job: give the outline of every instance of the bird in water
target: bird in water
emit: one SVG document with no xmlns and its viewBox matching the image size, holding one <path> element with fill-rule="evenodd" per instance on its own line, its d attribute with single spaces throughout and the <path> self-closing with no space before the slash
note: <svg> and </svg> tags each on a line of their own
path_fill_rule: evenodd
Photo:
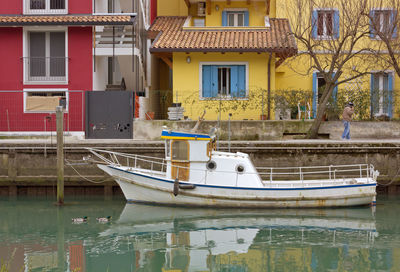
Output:
<svg viewBox="0 0 400 272">
<path fill-rule="evenodd" d="M 103 223 L 110 222 L 112 217 L 110 216 L 106 216 L 108 217 L 102 217 L 96 218 L 97 221 L 101 223 Z"/>
<path fill-rule="evenodd" d="M 75 223 L 82 223 L 87 221 L 88 219 L 88 217 L 86 216 L 80 218 L 79 217 L 77 218 L 72 218 L 72 222 Z"/>
</svg>

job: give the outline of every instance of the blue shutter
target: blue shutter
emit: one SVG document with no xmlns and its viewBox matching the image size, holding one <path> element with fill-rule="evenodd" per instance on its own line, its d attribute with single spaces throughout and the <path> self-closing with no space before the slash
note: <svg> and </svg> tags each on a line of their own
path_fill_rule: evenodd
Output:
<svg viewBox="0 0 400 272">
<path fill-rule="evenodd" d="M 227 22 L 227 11 L 223 11 L 222 14 L 222 26 L 227 26 L 228 25 Z"/>
<path fill-rule="evenodd" d="M 337 10 L 335 10 L 333 16 L 334 16 L 333 19 L 334 38 L 337 39 L 339 38 L 340 34 L 340 26 L 339 15 L 339 11 Z"/>
<path fill-rule="evenodd" d="M 393 75 L 394 74 L 390 73 L 388 75 L 388 114 L 391 119 L 393 115 L 392 103 L 393 85 Z"/>
<path fill-rule="evenodd" d="M 238 66 L 236 65 L 232 65 L 234 66 L 229 66 L 230 68 L 230 91 L 232 98 L 235 98 L 239 96 L 238 81 Z"/>
<path fill-rule="evenodd" d="M 238 67 L 238 96 L 243 98 L 246 97 L 246 67 L 245 65 L 241 65 L 239 66 Z"/>
<path fill-rule="evenodd" d="M 313 10 L 312 13 L 312 18 L 311 23 L 312 23 L 311 27 L 312 31 L 312 38 L 317 38 L 317 29 L 318 27 L 317 22 L 318 14 L 317 10 Z"/>
<path fill-rule="evenodd" d="M 369 27 L 370 33 L 370 38 L 375 38 L 375 31 L 373 23 L 372 19 L 373 20 L 375 20 L 375 11 L 373 10 L 371 10 L 369 14 L 370 18 L 370 23 Z"/>
<path fill-rule="evenodd" d="M 317 78 L 317 72 L 314 72 L 313 75 L 312 83 L 313 97 L 313 105 L 312 103 L 313 116 L 314 120 L 316 118 L 317 110 L 317 106 L 318 92 L 317 83 L 318 85 Z"/>
<path fill-rule="evenodd" d="M 374 78 L 375 74 L 371 74 L 370 86 L 371 110 L 371 117 L 372 119 L 377 112 L 378 112 L 379 108 L 379 98 L 377 93 L 375 89 Z"/>
<path fill-rule="evenodd" d="M 397 38 L 397 25 L 398 19 L 396 19 L 398 15 L 397 13 L 396 15 L 397 11 L 398 10 L 392 10 L 391 13 L 391 17 L 390 24 L 393 25 L 394 23 L 394 30 L 393 28 L 392 39 Z"/>
<path fill-rule="evenodd" d="M 211 97 L 217 97 L 218 95 L 218 66 L 212 65 L 211 68 Z"/>
<path fill-rule="evenodd" d="M 333 90 L 332 94 L 333 100 L 336 104 L 337 99 L 338 87 L 337 85 Z M 336 73 L 334 71 L 333 76 L 334 78 L 336 74 Z"/>
<path fill-rule="evenodd" d="M 244 26 L 249 26 L 249 13 L 250 12 L 246 11 L 244 13 Z"/>
<path fill-rule="evenodd" d="M 203 65 L 202 68 L 202 97 L 211 97 L 211 66 L 209 65 Z"/>
</svg>

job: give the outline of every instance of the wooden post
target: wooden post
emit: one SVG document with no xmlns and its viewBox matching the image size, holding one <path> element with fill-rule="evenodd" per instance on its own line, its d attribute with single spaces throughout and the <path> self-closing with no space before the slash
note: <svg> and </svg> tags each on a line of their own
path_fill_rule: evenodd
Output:
<svg viewBox="0 0 400 272">
<path fill-rule="evenodd" d="M 63 107 L 61 106 L 57 106 L 56 109 L 56 116 L 57 138 L 57 204 L 59 205 L 63 205 L 64 203 L 64 165 L 63 142 Z"/>
</svg>

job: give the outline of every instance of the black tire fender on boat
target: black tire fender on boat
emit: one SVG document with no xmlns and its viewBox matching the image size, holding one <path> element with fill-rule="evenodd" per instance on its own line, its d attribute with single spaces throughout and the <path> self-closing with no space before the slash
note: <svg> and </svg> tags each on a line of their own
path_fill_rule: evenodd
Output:
<svg viewBox="0 0 400 272">
<path fill-rule="evenodd" d="M 196 185 L 192 184 L 179 184 L 179 189 L 195 189 L 196 187 Z"/>
<path fill-rule="evenodd" d="M 179 190 L 181 189 L 185 190 L 186 189 L 195 189 L 196 187 L 196 185 L 192 184 L 180 184 L 178 179 L 176 178 L 174 182 L 173 192 L 174 196 L 177 196 L 179 194 Z"/>
<path fill-rule="evenodd" d="M 179 193 L 179 189 L 180 185 L 179 187 L 179 181 L 177 177 L 174 182 L 173 192 L 174 196 L 177 196 Z"/>
</svg>

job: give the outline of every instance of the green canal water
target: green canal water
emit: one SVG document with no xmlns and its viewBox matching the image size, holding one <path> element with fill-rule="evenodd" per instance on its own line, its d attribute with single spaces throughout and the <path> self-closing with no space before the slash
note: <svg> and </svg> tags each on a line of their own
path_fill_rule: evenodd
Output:
<svg viewBox="0 0 400 272">
<path fill-rule="evenodd" d="M 4 266 L 9 262 L 9 271 L 177 271 L 340 271 L 400 271 L 400 196 L 390 197 L 378 197 L 376 209 L 368 207 L 346 209 L 292 210 L 234 210 L 169 208 L 125 203 L 124 199 L 103 200 L 98 198 L 74 199 L 66 199 L 67 206 L 62 207 L 53 206 L 53 201 L 23 198 L 13 199 L 0 199 L 0 258 Z M 88 216 L 87 223 L 73 223 L 72 218 Z M 95 218 L 111 216 L 111 222 L 99 223 Z"/>
</svg>

